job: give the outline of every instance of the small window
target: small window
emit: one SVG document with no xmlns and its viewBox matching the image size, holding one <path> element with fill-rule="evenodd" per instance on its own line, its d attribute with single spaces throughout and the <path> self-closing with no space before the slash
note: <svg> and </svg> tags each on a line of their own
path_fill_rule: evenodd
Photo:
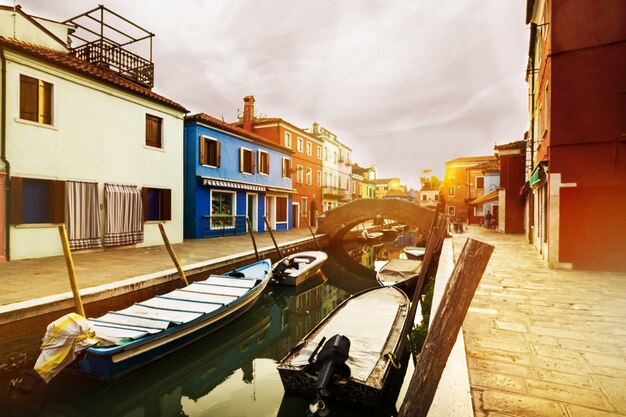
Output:
<svg viewBox="0 0 626 417">
<path fill-rule="evenodd" d="M 312 146 L 311 142 L 307 141 L 306 146 L 306 151 L 307 155 L 311 156 L 312 154 Z"/>
<path fill-rule="evenodd" d="M 287 221 L 287 209 L 288 199 L 285 197 L 276 197 L 276 222 L 279 223 L 286 223 Z"/>
<path fill-rule="evenodd" d="M 10 220 L 11 224 L 42 224 L 53 223 L 55 224 L 64 223 L 65 219 L 65 182 L 62 181 L 12 177 L 10 183 L 11 201 Z"/>
<path fill-rule="evenodd" d="M 321 160 L 322 158 L 322 147 L 318 145 L 317 148 L 317 158 Z"/>
<path fill-rule="evenodd" d="M 291 160 L 287 158 L 283 158 L 282 163 L 282 177 L 285 178 L 290 178 L 291 176 Z"/>
<path fill-rule="evenodd" d="M 455 214 L 455 206 L 448 206 L 448 215 L 454 216 Z"/>
<path fill-rule="evenodd" d="M 434 200 L 437 201 L 439 200 L 439 195 L 437 194 L 434 196 Z"/>
<path fill-rule="evenodd" d="M 38 79 L 21 74 L 20 77 L 20 119 L 27 120 L 48 125 L 52 125 L 52 116 L 53 88 L 52 84 Z"/>
<path fill-rule="evenodd" d="M 298 165 L 296 171 L 296 180 L 298 184 L 302 184 L 303 182 L 303 177 L 304 173 L 303 166 Z"/>
<path fill-rule="evenodd" d="M 427 201 L 427 196 L 425 193 L 422 197 L 422 201 Z"/>
<path fill-rule="evenodd" d="M 322 186 L 322 173 L 319 169 L 317 172 L 317 186 L 320 187 Z"/>
<path fill-rule="evenodd" d="M 284 135 L 284 146 L 287 147 L 291 149 L 292 147 L 291 133 L 287 132 L 285 132 Z"/>
<path fill-rule="evenodd" d="M 450 186 L 449 188 L 448 186 L 448 196 L 453 197 L 455 196 L 455 188 L 454 186 Z"/>
<path fill-rule="evenodd" d="M 214 167 L 220 167 L 221 146 L 219 141 L 215 139 L 203 136 L 200 136 L 200 164 L 209 166 Z"/>
<path fill-rule="evenodd" d="M 302 197 L 301 202 L 302 200 L 301 209 L 301 216 L 306 217 L 307 215 L 307 211 L 308 201 L 307 197 Z"/>
<path fill-rule="evenodd" d="M 241 147 L 240 150 L 240 172 L 250 174 L 254 174 L 254 153 L 249 149 Z"/>
<path fill-rule="evenodd" d="M 303 138 L 298 137 L 297 140 L 297 148 L 298 152 L 304 152 L 304 142 Z"/>
<path fill-rule="evenodd" d="M 484 189 L 484 177 L 476 177 L 476 189 Z"/>
<path fill-rule="evenodd" d="M 269 170 L 269 155 L 266 151 L 259 150 L 258 153 L 258 172 L 262 174 L 268 175 L 270 171 Z"/>
<path fill-rule="evenodd" d="M 162 148 L 162 119 L 158 117 L 146 114 L 146 137 L 145 142 L 146 146 L 157 148 Z"/>
<path fill-rule="evenodd" d="M 308 185 L 312 185 L 312 169 L 309 167 L 307 167 L 306 170 L 306 184 Z"/>
<path fill-rule="evenodd" d="M 142 203 L 143 207 L 144 221 L 158 221 L 171 220 L 171 190 L 158 188 L 142 187 Z"/>
</svg>

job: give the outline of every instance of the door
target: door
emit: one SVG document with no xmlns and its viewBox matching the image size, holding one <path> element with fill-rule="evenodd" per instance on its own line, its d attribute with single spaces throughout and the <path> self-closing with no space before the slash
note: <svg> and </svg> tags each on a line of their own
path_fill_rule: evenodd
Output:
<svg viewBox="0 0 626 417">
<path fill-rule="evenodd" d="M 292 228 L 297 228 L 299 227 L 300 215 L 300 208 L 299 203 L 292 203 Z"/>
<path fill-rule="evenodd" d="M 257 198 L 257 194 L 249 193 L 248 192 L 246 202 L 246 214 L 250 222 L 253 231 L 258 231 L 257 216 L 258 209 Z M 246 224 L 246 230 L 248 230 L 248 226 Z"/>
<path fill-rule="evenodd" d="M 266 196 L 265 205 L 265 216 L 271 228 L 275 230 L 275 198 L 272 196 Z"/>
</svg>

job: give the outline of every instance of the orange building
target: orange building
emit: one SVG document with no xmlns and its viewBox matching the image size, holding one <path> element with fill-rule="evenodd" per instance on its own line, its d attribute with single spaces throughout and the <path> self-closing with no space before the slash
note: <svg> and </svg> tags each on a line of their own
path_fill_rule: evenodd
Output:
<svg viewBox="0 0 626 417">
<path fill-rule="evenodd" d="M 269 140 L 293 150 L 291 171 L 293 188 L 297 191 L 293 196 L 292 215 L 294 228 L 301 227 L 307 227 L 307 220 L 311 226 L 317 225 L 317 217 L 320 213 L 322 198 L 322 153 L 323 141 L 281 118 L 258 118 L 254 116 L 254 106 L 255 100 L 253 96 L 245 96 L 244 101 L 244 110 L 242 119 L 235 124 L 245 130 L 252 132 Z"/>
</svg>

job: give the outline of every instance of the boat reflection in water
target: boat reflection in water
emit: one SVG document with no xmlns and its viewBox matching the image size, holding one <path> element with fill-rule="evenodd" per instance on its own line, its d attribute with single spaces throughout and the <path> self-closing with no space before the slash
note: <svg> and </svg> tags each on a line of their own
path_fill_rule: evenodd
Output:
<svg viewBox="0 0 626 417">
<path fill-rule="evenodd" d="M 320 275 L 309 280 L 299 287 L 272 286 L 267 288 L 253 307 L 237 320 L 216 332 L 110 385 L 62 374 L 47 385 L 41 385 L 33 395 L 10 402 L 5 392 L 0 393 L 1 416 L 38 417 L 67 417 L 88 416 L 92 417 L 209 416 L 303 416 L 307 400 L 295 397 L 285 396 L 276 366 L 292 347 L 340 303 L 354 293 L 377 285 L 373 267 L 378 258 L 395 256 L 396 246 L 401 253 L 400 243 L 408 231 L 393 241 L 374 247 L 369 247 L 357 257 L 358 263 L 353 260 L 355 247 L 337 248 L 332 249 Z M 392 415 L 396 407 L 394 397 L 401 383 L 388 384 L 393 393 L 384 395 L 380 409 L 372 410 L 353 410 L 332 404 L 332 415 L 368 417 Z M 408 239 L 406 245 L 416 245 L 415 239 Z M 403 365 L 401 376 L 407 371 Z"/>
</svg>

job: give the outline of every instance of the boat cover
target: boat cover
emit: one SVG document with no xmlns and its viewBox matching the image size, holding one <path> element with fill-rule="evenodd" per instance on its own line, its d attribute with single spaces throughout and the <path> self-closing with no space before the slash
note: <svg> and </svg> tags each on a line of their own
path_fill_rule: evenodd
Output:
<svg viewBox="0 0 626 417">
<path fill-rule="evenodd" d="M 378 273 L 378 280 L 385 285 L 393 285 L 397 283 L 402 282 L 420 275 L 422 261 L 417 260 L 395 259 L 385 264 Z"/>
<path fill-rule="evenodd" d="M 387 340 L 401 304 L 396 294 L 397 289 L 387 288 L 380 288 L 350 299 L 324 326 L 314 339 L 307 344 L 292 361 L 290 365 L 295 366 L 305 366 L 314 350 L 324 336 L 327 340 L 338 333 L 349 338 L 351 345 L 347 364 L 350 368 L 353 379 L 365 382 L 373 370 L 381 356 L 385 354 L 382 350 Z"/>
<path fill-rule="evenodd" d="M 77 353 L 97 343 L 94 329 L 88 320 L 81 316 L 75 313 L 70 313 L 54 321 L 48 325 L 41 348 L 41 352 L 35 364 L 34 369 L 41 377 L 47 383 L 65 367 L 75 359 Z"/>
</svg>

